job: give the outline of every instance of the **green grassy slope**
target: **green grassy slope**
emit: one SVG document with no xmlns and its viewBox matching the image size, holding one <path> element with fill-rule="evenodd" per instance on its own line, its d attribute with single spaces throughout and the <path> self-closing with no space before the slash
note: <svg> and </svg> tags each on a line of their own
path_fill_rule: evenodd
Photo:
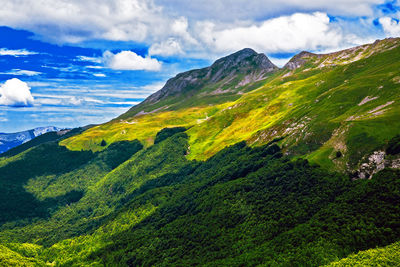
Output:
<svg viewBox="0 0 400 267">
<path fill-rule="evenodd" d="M 355 254 L 336 262 L 331 263 L 327 266 L 400 266 L 400 241 L 382 248 L 377 248 L 359 252 L 359 253 Z"/>
<path fill-rule="evenodd" d="M 103 149 L 98 145 L 103 138 L 109 142 L 138 139 L 145 145 L 151 145 L 157 132 L 165 127 L 185 126 L 188 130 L 190 149 L 189 158 L 205 160 L 227 146 L 243 140 L 252 146 L 263 145 L 278 137 L 284 138 L 281 142 L 287 153 L 294 155 L 306 155 L 310 161 L 315 162 L 331 170 L 340 170 L 346 172 L 354 172 L 364 163 L 368 161 L 368 156 L 374 152 L 383 149 L 388 140 L 399 134 L 400 89 L 400 39 L 386 39 L 370 45 L 326 55 L 307 54 L 297 69 L 282 69 L 236 99 L 226 99 L 224 103 L 219 104 L 198 102 L 195 108 L 180 107 L 173 111 L 155 110 L 150 114 L 144 114 L 111 122 L 91 129 L 80 135 L 64 140 L 61 144 L 73 150 L 88 149 L 95 151 Z M 195 96 L 187 101 L 196 101 Z M 178 103 L 185 104 L 186 100 Z"/>
</svg>

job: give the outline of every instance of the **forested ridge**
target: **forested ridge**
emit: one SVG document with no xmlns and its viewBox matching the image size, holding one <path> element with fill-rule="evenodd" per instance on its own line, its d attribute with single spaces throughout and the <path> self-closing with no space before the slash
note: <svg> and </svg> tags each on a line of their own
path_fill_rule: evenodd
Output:
<svg viewBox="0 0 400 267">
<path fill-rule="evenodd" d="M 125 266 L 176 265 L 274 265 L 289 266 L 309 265 L 316 266 L 330 263 L 362 250 L 388 245 L 399 240 L 400 232 L 400 172 L 396 170 L 383 170 L 370 180 L 353 180 L 344 174 L 331 173 L 302 159 L 294 159 L 283 155 L 275 143 L 250 149 L 244 142 L 226 148 L 204 162 L 190 161 L 185 158 L 188 150 L 187 135 L 179 130 L 169 130 L 160 133 L 161 139 L 154 145 L 144 149 L 137 143 L 117 143 L 101 153 L 81 152 L 69 152 L 55 144 L 44 144 L 25 153 L 24 157 L 11 163 L 3 163 L 2 173 L 16 165 L 23 164 L 45 148 L 47 152 L 51 146 L 64 166 L 56 165 L 58 171 L 50 182 L 44 184 L 42 168 L 29 170 L 37 172 L 36 185 L 28 184 L 27 189 L 36 188 L 30 194 L 42 198 L 39 210 L 45 212 L 22 217 L 3 217 L 0 235 L 3 244 L 2 263 L 12 262 L 16 253 L 28 262 L 35 262 L 39 265 L 52 262 L 63 266 L 96 264 Z M 76 181 L 88 179 L 82 175 L 90 170 L 103 171 L 104 177 L 95 181 L 86 180 L 83 188 Z M 130 154 L 130 159 L 117 167 L 119 157 Z M 50 197 L 51 187 L 59 189 L 58 197 Z M 30 250 L 23 243 L 37 243 Z M 86 172 L 71 171 L 72 167 Z"/>
</svg>

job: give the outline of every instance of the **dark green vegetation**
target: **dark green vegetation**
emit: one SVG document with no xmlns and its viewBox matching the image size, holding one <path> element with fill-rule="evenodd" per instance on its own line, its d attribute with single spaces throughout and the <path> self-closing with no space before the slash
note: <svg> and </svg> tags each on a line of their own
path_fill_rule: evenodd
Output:
<svg viewBox="0 0 400 267">
<path fill-rule="evenodd" d="M 163 89 L 115 120 L 80 133 L 72 131 L 69 138 L 48 135 L 9 153 L 9 157 L 0 157 L 0 265 L 46 266 L 241 266 L 398 265 L 400 234 L 400 93 L 400 76 L 399 71 L 400 39 L 388 39 L 376 43 L 325 55 L 318 55 L 304 52 L 293 58 L 285 68 L 278 70 L 262 55 L 246 49 L 217 61 L 208 68 L 186 72 L 170 80 Z M 353 179 L 348 173 L 371 179 Z"/>
<path fill-rule="evenodd" d="M 68 204 L 79 200 L 82 194 L 77 191 L 71 191 L 64 195 L 57 198 L 46 199 L 46 201 L 39 201 L 31 194 L 26 191 L 23 186 L 30 179 L 32 174 L 36 176 L 51 175 L 60 175 L 74 170 L 91 159 L 93 152 L 72 152 L 63 147 L 58 146 L 56 142 L 51 144 L 44 144 L 21 156 L 21 158 L 11 162 L 0 169 L 0 215 L 1 213 L 0 222 L 2 223 L 24 218 L 39 217 L 47 216 L 47 210 L 53 206 Z"/>
<path fill-rule="evenodd" d="M 177 133 L 186 131 L 186 128 L 182 127 L 175 127 L 173 128 L 165 128 L 158 132 L 154 141 L 154 144 L 156 144 L 166 139 L 171 136 L 172 136 Z"/>
<path fill-rule="evenodd" d="M 398 135 L 396 136 L 390 140 L 386 149 L 386 153 L 390 155 L 396 155 L 400 153 L 400 135 Z"/>
<path fill-rule="evenodd" d="M 44 144 L 26 152 L 22 159 L 3 164 L 2 173 L 25 160 L 30 160 L 43 149 L 52 151 L 51 157 L 57 157 L 62 165 L 51 167 L 31 169 L 31 179 L 26 189 L 35 188 L 30 198 L 45 199 L 54 205 L 42 204 L 41 209 L 47 208 L 47 214 L 29 214 L 40 218 L 29 221 L 19 217 L 4 219 L 0 238 L 4 243 L 4 263 L 21 256 L 24 261 L 51 262 L 67 266 L 95 263 L 108 266 L 193 265 L 255 265 L 259 264 L 291 266 L 328 264 L 352 253 L 378 246 L 385 246 L 400 239 L 400 171 L 386 170 L 379 173 L 371 180 L 352 181 L 346 176 L 330 173 L 301 159 L 293 161 L 283 155 L 276 144 L 249 149 L 244 142 L 226 148 L 204 162 L 188 161 L 185 157 L 187 150 L 187 134 L 178 131 L 149 148 L 141 150 L 140 142 L 115 143 L 102 152 L 94 154 L 90 152 L 71 152 L 54 144 Z M 104 169 L 102 178 L 90 181 L 79 170 L 94 168 L 101 165 Z M 25 248 L 15 242 L 35 243 L 42 246 L 34 247 L 34 256 L 29 256 Z M 51 187 L 60 189 L 59 199 L 44 197 L 52 194 Z M 72 181 L 86 183 L 84 187 L 76 185 Z M 49 170 L 44 174 L 53 178 L 44 178 L 43 168 Z M 53 167 L 64 172 L 51 171 Z"/>
<path fill-rule="evenodd" d="M 138 151 L 144 147 L 138 142 L 123 141 L 110 145 L 107 149 L 100 153 L 70 151 L 54 142 L 45 143 L 31 149 L 17 156 L 0 161 L 0 193 L 0 221 L 2 228 L 7 229 L 6 233 L 0 235 L 2 240 L 25 240 L 31 238 L 58 240 L 63 237 L 80 233 L 81 222 L 77 221 L 81 215 L 76 212 L 84 212 L 81 210 L 70 210 L 70 205 L 80 200 L 84 196 L 89 187 Z M 34 229 L 29 235 L 21 236 L 15 231 L 17 226 L 26 226 Z M 58 223 L 71 223 L 70 229 L 63 229 L 63 234 L 56 235 L 53 231 L 59 228 Z M 85 227 L 94 227 L 96 219 L 92 226 L 89 222 Z M 93 212 L 93 208 L 85 212 Z M 14 239 L 14 235 L 18 236 L 18 239 Z"/>
<path fill-rule="evenodd" d="M 13 148 L 5 152 L 0 154 L 0 157 L 9 157 L 14 156 L 30 148 L 40 144 L 43 143 L 47 142 L 54 141 L 60 138 L 60 136 L 56 133 L 58 132 L 49 132 L 35 138 L 27 142 Z"/>
<path fill-rule="evenodd" d="M 275 153 L 276 148 L 252 150 L 242 144 L 238 144 L 223 151 L 205 163 L 200 165 L 188 175 L 186 169 L 164 182 L 165 176 L 157 183 L 151 184 L 168 186 L 168 192 L 187 192 L 179 193 L 149 217 L 137 225 L 112 237 L 112 244 L 90 256 L 90 258 L 100 257 L 106 266 L 114 264 L 140 266 L 177 264 L 181 266 L 209 264 L 230 266 L 235 265 L 321 265 L 345 256 L 350 253 L 379 245 L 385 245 L 397 240 L 400 233 L 400 172 L 389 171 L 383 172 L 373 180 L 352 182 L 344 177 L 326 173 L 317 167 L 313 167 L 303 160 L 292 162 L 280 157 L 279 152 Z M 136 208 L 143 200 L 131 202 L 130 208 Z M 146 188 L 147 194 L 151 194 L 150 186 Z"/>
</svg>

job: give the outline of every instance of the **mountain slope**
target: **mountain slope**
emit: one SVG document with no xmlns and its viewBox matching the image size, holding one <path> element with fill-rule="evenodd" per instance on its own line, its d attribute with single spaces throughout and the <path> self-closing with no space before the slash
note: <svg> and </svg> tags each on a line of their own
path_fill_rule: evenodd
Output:
<svg viewBox="0 0 400 267">
<path fill-rule="evenodd" d="M 387 51 L 398 47 L 398 38 L 388 38 L 384 40 L 378 40 L 371 44 L 367 44 L 340 51 L 327 54 L 316 54 L 304 51 L 295 56 L 286 64 L 285 63 L 284 69 L 294 70 L 299 69 L 303 70 L 308 69 L 308 70 L 312 67 L 316 67 L 321 68 L 329 66 L 332 67 L 339 65 L 346 65 L 356 61 L 370 57 L 377 53 Z"/>
<path fill-rule="evenodd" d="M 206 159 L 225 147 L 244 140 L 253 146 L 265 144 L 276 138 L 280 138 L 285 152 L 294 155 L 306 155 L 311 160 L 329 169 L 350 172 L 359 177 L 366 177 L 376 172 L 376 165 L 398 166 L 398 158 L 394 157 L 385 162 L 381 159 L 386 145 L 399 131 L 400 96 L 398 92 L 400 85 L 400 39 L 380 40 L 372 44 L 325 55 L 317 55 L 303 52 L 293 58 L 284 69 L 276 71 L 265 80 L 251 84 L 255 86 L 235 100 L 226 98 L 223 103 L 217 104 L 212 102 L 207 104 L 198 103 L 195 107 L 177 107 L 171 110 L 153 109 L 152 97 L 119 118 L 123 118 L 91 129 L 83 134 L 61 142 L 70 149 L 91 149 L 95 151 L 103 148 L 97 145 L 103 139 L 110 143 L 115 141 L 138 139 L 146 145 L 151 145 L 157 132 L 166 127 L 186 127 L 189 138 L 190 149 L 189 158 L 194 159 Z M 192 104 L 193 97 L 186 100 L 179 99 L 178 105 Z M 148 110 L 149 114 L 135 112 L 140 110 Z M 374 153 L 378 154 L 380 159 L 376 163 Z M 203 88 L 196 91 L 202 92 Z"/>
<path fill-rule="evenodd" d="M 386 170 L 379 173 L 371 180 L 352 181 L 343 175 L 330 173 L 303 160 L 292 161 L 289 157 L 283 157 L 279 147 L 275 144 L 254 148 L 247 147 L 244 142 L 226 148 L 204 162 L 189 161 L 185 156 L 188 150 L 188 136 L 180 131 L 150 147 L 133 153 L 132 157 L 111 171 L 107 170 L 94 175 L 83 168 L 70 172 L 68 180 L 64 174 L 49 178 L 45 176 L 31 178 L 26 189 L 37 197 L 48 199 L 56 187 L 62 196 L 67 185 L 72 185 L 89 177 L 95 178 L 85 187 L 80 187 L 83 193 L 77 200 L 50 210 L 49 216 L 30 221 L 10 221 L 0 227 L 0 240 L 7 249 L 2 256 L 10 261 L 24 254 L 24 261 L 34 261 L 62 266 L 113 265 L 123 266 L 182 265 L 186 266 L 201 265 L 233 266 L 244 265 L 309 265 L 316 266 L 329 263 L 355 252 L 377 246 L 383 246 L 399 240 L 400 172 Z M 34 253 L 28 254 L 23 247 L 26 242 L 33 243 Z M 111 146 L 97 156 L 107 152 Z"/>
<path fill-rule="evenodd" d="M 123 119 L 142 114 L 156 110 L 173 110 L 182 107 L 196 106 L 200 103 L 216 103 L 230 99 L 236 99 L 239 95 L 248 90 L 250 85 L 256 82 L 264 80 L 279 69 L 263 54 L 258 54 L 252 49 L 246 48 L 235 53 L 223 58 L 217 60 L 209 67 L 201 69 L 193 70 L 179 74 L 176 77 L 169 79 L 163 88 L 150 96 L 140 104 L 132 108 L 126 113 L 118 118 Z"/>
</svg>

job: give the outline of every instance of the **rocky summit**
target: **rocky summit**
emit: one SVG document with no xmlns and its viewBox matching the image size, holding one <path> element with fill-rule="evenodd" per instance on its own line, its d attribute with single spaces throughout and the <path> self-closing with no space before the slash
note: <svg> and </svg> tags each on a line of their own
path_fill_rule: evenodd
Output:
<svg viewBox="0 0 400 267">
<path fill-rule="evenodd" d="M 193 70 L 181 73 L 174 77 L 168 80 L 163 88 L 150 96 L 140 104 L 132 108 L 128 113 L 131 116 L 140 112 L 140 108 L 146 106 L 157 107 L 163 109 L 167 109 L 178 104 L 182 103 L 184 99 L 190 98 L 203 99 L 211 96 L 220 95 L 235 95 L 243 93 L 247 86 L 259 81 L 264 80 L 279 69 L 269 60 L 267 56 L 261 53 L 259 54 L 250 48 L 246 48 L 235 53 L 217 60 L 210 66 L 205 68 Z"/>
</svg>

